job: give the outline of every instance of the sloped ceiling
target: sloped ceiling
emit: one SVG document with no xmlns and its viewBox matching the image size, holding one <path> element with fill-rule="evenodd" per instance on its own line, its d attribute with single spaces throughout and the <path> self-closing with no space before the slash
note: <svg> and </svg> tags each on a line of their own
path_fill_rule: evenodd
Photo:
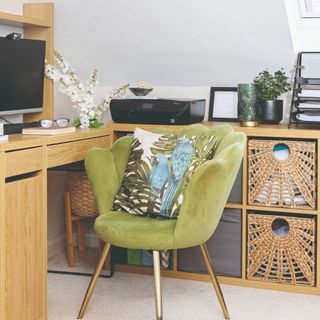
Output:
<svg viewBox="0 0 320 320">
<path fill-rule="evenodd" d="M 274 70 L 283 67 L 288 71 L 292 68 L 294 61 L 293 49 L 283 0 L 155 0 L 92 0 L 88 1 L 70 0 L 55 0 L 55 41 L 56 47 L 76 69 L 80 76 L 85 79 L 94 67 L 99 68 L 102 86 L 116 85 L 125 81 L 137 82 L 142 79 L 156 86 L 195 86 L 228 85 L 251 81 L 254 76 L 265 67 Z"/>
</svg>

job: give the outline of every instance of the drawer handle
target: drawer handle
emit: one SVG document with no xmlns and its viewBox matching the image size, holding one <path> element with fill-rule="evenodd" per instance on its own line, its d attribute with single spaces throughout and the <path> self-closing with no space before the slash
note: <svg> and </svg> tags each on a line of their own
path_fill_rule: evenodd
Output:
<svg viewBox="0 0 320 320">
<path fill-rule="evenodd" d="M 272 221 L 271 228 L 274 235 L 281 238 L 286 236 L 289 232 L 290 230 L 290 226 L 287 220 L 286 220 L 282 218 L 277 218 Z"/>
<path fill-rule="evenodd" d="M 288 159 L 290 155 L 290 149 L 288 145 L 284 143 L 278 143 L 280 144 L 276 144 L 273 148 L 273 156 L 274 156 L 276 160 L 280 161 L 284 161 Z"/>
</svg>

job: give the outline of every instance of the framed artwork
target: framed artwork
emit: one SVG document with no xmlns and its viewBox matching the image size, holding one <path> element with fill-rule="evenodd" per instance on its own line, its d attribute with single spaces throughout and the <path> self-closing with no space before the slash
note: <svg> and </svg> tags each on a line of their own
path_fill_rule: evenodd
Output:
<svg viewBox="0 0 320 320">
<path fill-rule="evenodd" d="M 238 121 L 238 100 L 237 87 L 211 87 L 210 96 L 209 113 L 208 117 L 209 121 Z"/>
</svg>

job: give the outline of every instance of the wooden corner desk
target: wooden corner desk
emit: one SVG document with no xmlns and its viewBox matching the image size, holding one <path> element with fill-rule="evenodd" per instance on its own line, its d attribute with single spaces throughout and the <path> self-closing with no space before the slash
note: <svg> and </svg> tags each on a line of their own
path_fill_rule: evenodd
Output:
<svg viewBox="0 0 320 320">
<path fill-rule="evenodd" d="M 87 151 L 94 147 L 109 147 L 112 143 L 112 131 L 105 129 L 78 129 L 75 133 L 55 136 L 34 136 L 17 134 L 9 136 L 9 142 L 0 142 L 0 320 L 43 320 L 47 319 L 47 169 L 83 160 Z"/>
</svg>

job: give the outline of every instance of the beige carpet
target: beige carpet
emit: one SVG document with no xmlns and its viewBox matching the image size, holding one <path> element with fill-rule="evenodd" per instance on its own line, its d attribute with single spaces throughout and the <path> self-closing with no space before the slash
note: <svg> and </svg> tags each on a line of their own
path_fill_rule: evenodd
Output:
<svg viewBox="0 0 320 320">
<path fill-rule="evenodd" d="M 118 272 L 112 279 L 99 279 L 97 286 L 84 318 L 88 320 L 144 320 L 155 319 L 154 312 L 153 277 Z M 232 320 L 315 320 L 320 319 L 320 297 L 288 293 L 229 286 L 222 287 Z M 220 308 L 209 283 L 163 278 L 164 320 L 215 320 L 223 319 Z M 64 275 L 49 274 L 49 320 L 68 320 L 75 319 L 83 297 L 90 279 L 88 277 Z"/>
</svg>

